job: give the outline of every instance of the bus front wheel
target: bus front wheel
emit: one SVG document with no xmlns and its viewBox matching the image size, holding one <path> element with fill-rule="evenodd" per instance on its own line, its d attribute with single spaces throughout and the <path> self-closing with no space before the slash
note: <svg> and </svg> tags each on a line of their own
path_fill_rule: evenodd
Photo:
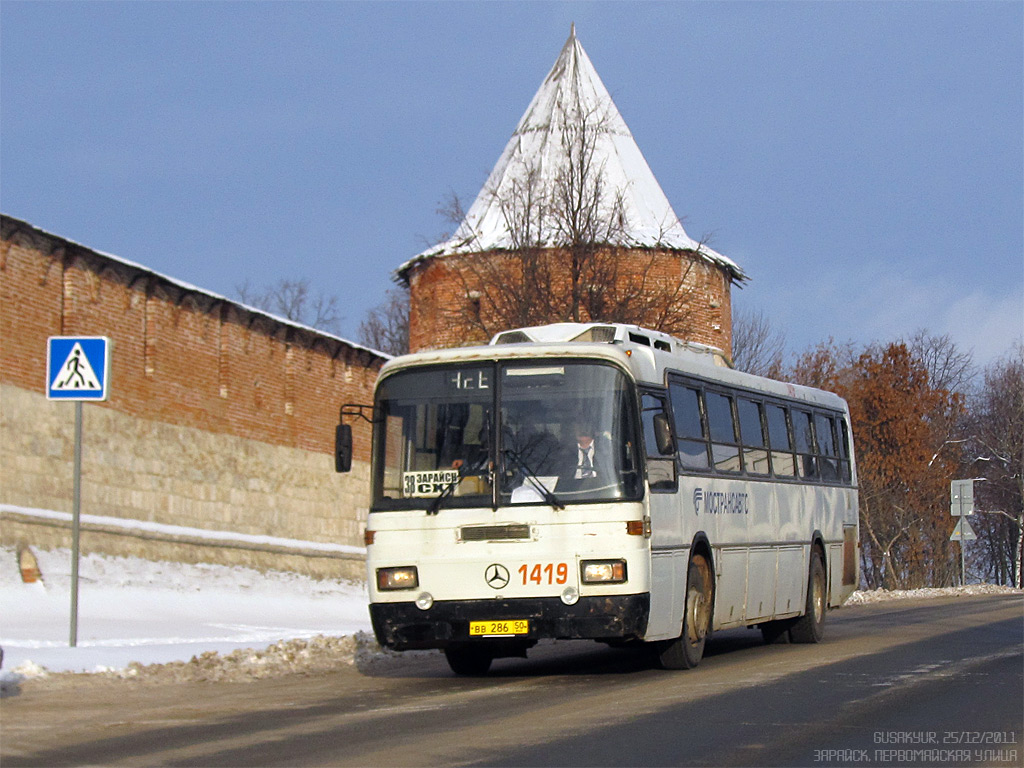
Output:
<svg viewBox="0 0 1024 768">
<path fill-rule="evenodd" d="M 826 573 L 822 555 L 819 549 L 813 548 L 809 576 L 805 614 L 795 621 L 790 630 L 790 640 L 795 643 L 819 643 L 823 637 L 824 631 L 825 615 L 827 607 L 827 584 Z"/>
<path fill-rule="evenodd" d="M 688 569 L 686 594 L 681 637 L 664 642 L 659 654 L 660 664 L 667 669 L 690 669 L 696 667 L 702 658 L 707 635 L 710 629 L 712 597 L 712 581 L 709 563 L 703 555 L 695 555 L 690 561 Z"/>
</svg>

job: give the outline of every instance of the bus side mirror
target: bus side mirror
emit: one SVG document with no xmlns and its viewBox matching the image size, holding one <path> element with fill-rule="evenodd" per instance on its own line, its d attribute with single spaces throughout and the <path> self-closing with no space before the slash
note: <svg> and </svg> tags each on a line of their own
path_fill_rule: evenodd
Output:
<svg viewBox="0 0 1024 768">
<path fill-rule="evenodd" d="M 671 455 L 675 453 L 675 446 L 673 441 L 669 419 L 667 414 L 663 413 L 654 414 L 653 420 L 654 434 L 658 450 L 660 455 L 665 456 Z"/>
<path fill-rule="evenodd" d="M 352 432 L 351 425 L 345 424 L 340 424 L 336 426 L 335 444 L 335 466 L 336 472 L 342 473 L 351 471 L 353 448 Z"/>
</svg>

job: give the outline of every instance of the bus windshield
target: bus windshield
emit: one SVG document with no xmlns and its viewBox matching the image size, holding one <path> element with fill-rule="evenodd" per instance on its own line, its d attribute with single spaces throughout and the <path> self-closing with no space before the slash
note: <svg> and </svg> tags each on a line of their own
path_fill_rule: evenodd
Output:
<svg viewBox="0 0 1024 768">
<path fill-rule="evenodd" d="M 377 394 L 373 473 L 373 510 L 380 510 L 504 505 L 590 502 L 638 499 L 643 494 L 636 449 L 635 401 L 629 379 L 622 371 L 606 363 L 558 360 L 472 364 L 401 371 L 383 380 Z"/>
</svg>

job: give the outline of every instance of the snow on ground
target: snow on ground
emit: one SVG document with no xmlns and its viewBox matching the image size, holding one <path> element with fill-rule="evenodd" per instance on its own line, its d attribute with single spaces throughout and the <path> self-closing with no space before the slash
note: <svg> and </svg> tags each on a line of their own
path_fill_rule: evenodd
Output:
<svg viewBox="0 0 1024 768">
<path fill-rule="evenodd" d="M 86 554 L 80 560 L 77 646 L 70 647 L 70 586 L 71 556 L 69 550 L 35 551 L 43 577 L 42 582 L 23 584 L 14 549 L 0 546 L 0 643 L 4 654 L 0 686 L 15 686 L 22 679 L 60 672 L 87 672 L 154 680 L 242 680 L 288 673 L 325 671 L 341 664 L 374 664 L 383 656 L 370 634 L 366 586 L 347 582 L 315 580 L 294 574 L 203 564 L 196 565 Z M 990 585 L 974 585 L 963 588 L 856 592 L 849 604 L 911 598 L 1020 592 Z"/>
<path fill-rule="evenodd" d="M 971 584 L 961 587 L 935 588 L 923 588 L 908 590 L 888 590 L 880 589 L 854 592 L 845 605 L 852 605 L 894 600 L 917 599 L 923 599 L 937 597 L 953 597 L 998 594 L 1024 594 L 1024 590 L 1017 590 L 1009 587 L 986 584 Z"/>
<path fill-rule="evenodd" d="M 43 580 L 23 584 L 14 549 L 0 546 L 0 645 L 4 653 L 2 675 L 34 676 L 49 671 L 97 672 L 134 669 L 144 665 L 184 662 L 213 652 L 222 656 L 241 649 L 262 648 L 281 641 L 292 641 L 292 653 L 312 644 L 328 646 L 346 637 L 350 659 L 355 635 L 370 631 L 366 586 L 342 581 L 320 581 L 293 574 L 205 564 L 187 564 L 85 554 L 80 558 L 77 645 L 70 648 L 71 550 L 35 551 Z"/>
</svg>

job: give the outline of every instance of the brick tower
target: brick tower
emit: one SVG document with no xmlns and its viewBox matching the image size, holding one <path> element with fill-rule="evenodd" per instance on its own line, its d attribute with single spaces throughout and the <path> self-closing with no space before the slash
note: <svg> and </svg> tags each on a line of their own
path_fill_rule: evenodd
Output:
<svg viewBox="0 0 1024 768">
<path fill-rule="evenodd" d="M 554 65 L 531 102 L 485 184 L 453 236 L 415 256 L 396 270 L 396 277 L 410 288 L 410 347 L 413 351 L 486 342 L 493 334 L 506 328 L 567 321 L 627 322 L 642 325 L 731 352 L 731 286 L 747 279 L 735 262 L 688 237 L 573 30 Z"/>
</svg>

